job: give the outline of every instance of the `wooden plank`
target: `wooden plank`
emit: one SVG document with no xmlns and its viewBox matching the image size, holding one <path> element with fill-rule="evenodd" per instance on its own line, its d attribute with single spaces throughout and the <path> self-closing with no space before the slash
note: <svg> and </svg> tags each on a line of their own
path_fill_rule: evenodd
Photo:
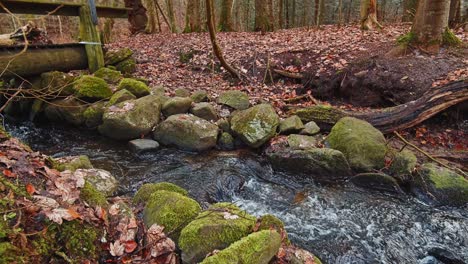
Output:
<svg viewBox="0 0 468 264">
<path fill-rule="evenodd" d="M 80 7 L 80 41 L 84 42 L 88 42 L 91 44 L 85 44 L 86 54 L 87 54 L 89 70 L 93 72 L 104 66 L 104 57 L 100 39 L 97 28 L 92 21 L 90 8 L 87 4 Z"/>
<path fill-rule="evenodd" d="M 3 76 L 6 77 L 14 77 L 16 74 L 23 77 L 41 74 L 41 73 L 55 70 L 60 71 L 66 71 L 84 69 L 88 67 L 86 56 L 86 51 L 84 45 L 63 45 L 63 48 L 57 45 L 52 48 L 28 48 L 25 52 L 20 54 L 22 47 L 17 47 L 14 49 L 0 48 L 0 73 L 7 67 L 8 67 Z"/>
<path fill-rule="evenodd" d="M 15 14 L 28 14 L 45 15 L 55 10 L 53 15 L 70 16 L 79 16 L 79 8 L 84 5 L 87 5 L 87 1 L 80 0 L 75 2 L 67 2 L 55 0 L 2 0 L 3 5 L 11 12 Z M 128 15 L 129 8 L 121 7 L 115 7 L 99 5 L 96 8 L 99 17 L 118 18 L 126 18 Z M 7 12 L 0 7 L 0 13 L 5 13 Z"/>
</svg>

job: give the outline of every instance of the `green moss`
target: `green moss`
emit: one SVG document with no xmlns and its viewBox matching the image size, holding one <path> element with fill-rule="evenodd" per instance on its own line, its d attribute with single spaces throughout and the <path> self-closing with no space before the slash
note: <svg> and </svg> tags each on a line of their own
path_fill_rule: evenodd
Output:
<svg viewBox="0 0 468 264">
<path fill-rule="evenodd" d="M 117 70 L 123 73 L 124 74 L 130 74 L 135 72 L 136 70 L 136 63 L 135 59 L 131 58 L 129 58 L 121 62 L 116 65 Z"/>
<path fill-rule="evenodd" d="M 108 65 L 113 65 L 123 61 L 133 55 L 133 51 L 128 48 L 124 48 L 116 51 L 110 51 L 105 54 L 105 64 Z"/>
<path fill-rule="evenodd" d="M 104 68 L 101 68 L 94 73 L 94 76 L 104 79 L 107 82 L 113 84 L 117 83 L 122 77 L 123 77 L 121 72 L 111 69 L 107 67 L 102 67 Z"/>
<path fill-rule="evenodd" d="M 184 63 L 189 63 L 190 61 L 194 56 L 194 52 L 195 51 L 191 50 L 187 52 L 180 51 L 179 54 L 179 62 Z"/>
<path fill-rule="evenodd" d="M 79 98 L 93 100 L 99 100 L 108 98 L 112 96 L 112 92 L 107 83 L 103 79 L 96 77 L 88 75 L 84 75 L 77 80 L 74 85 L 75 92 L 75 96 Z"/>
<path fill-rule="evenodd" d="M 285 230 L 284 223 L 279 219 L 275 216 L 270 214 L 269 214 L 262 216 L 259 220 L 260 224 L 258 228 L 258 230 L 271 230 L 271 229 L 275 230 L 280 234 L 284 232 L 286 236 L 284 240 L 286 244 L 290 244 L 287 234 Z"/>
<path fill-rule="evenodd" d="M 326 105 L 316 105 L 318 106 L 313 106 L 296 110 L 294 113 L 305 123 L 312 121 L 319 123 L 331 124 L 335 124 L 339 120 L 346 115 L 340 110 Z"/>
<path fill-rule="evenodd" d="M 136 96 L 127 90 L 125 89 L 123 89 L 118 91 L 111 97 L 106 105 L 107 106 L 111 106 L 125 101 L 130 100 L 136 99 Z"/>
<path fill-rule="evenodd" d="M 83 114 L 84 120 L 85 125 L 89 128 L 95 128 L 102 124 L 102 119 L 105 109 L 106 104 L 107 106 L 107 102 L 103 101 L 101 102 L 97 102 L 93 104 L 86 109 Z"/>
<path fill-rule="evenodd" d="M 41 74 L 41 82 L 40 86 L 42 89 L 46 89 L 47 93 L 53 94 L 57 94 L 65 96 L 71 95 L 74 93 L 73 84 L 75 80 L 75 77 L 63 72 L 55 71 L 47 72 Z"/>
<path fill-rule="evenodd" d="M 441 189 L 460 188 L 465 189 L 466 195 L 468 195 L 468 180 L 461 176 L 447 169 L 443 168 L 431 163 L 428 163 L 423 165 L 422 169 L 426 172 L 429 179 L 434 184 L 435 188 Z"/>
<path fill-rule="evenodd" d="M 73 259 L 79 260 L 90 259 L 97 259 L 99 247 L 95 247 L 99 237 L 99 233 L 96 228 L 84 223 L 80 223 L 77 221 L 72 221 L 70 222 L 64 222 L 59 233 L 59 241 L 62 241 L 66 250 L 66 255 Z M 77 263 L 81 263 L 78 260 Z"/>
<path fill-rule="evenodd" d="M 189 97 L 190 95 L 190 91 L 184 88 L 177 88 L 174 92 L 175 96 L 178 97 Z"/>
<path fill-rule="evenodd" d="M 250 103 L 249 102 L 249 96 L 245 93 L 240 91 L 234 90 L 232 91 L 228 91 L 221 94 L 220 95 L 217 100 L 218 104 L 221 104 L 226 105 L 238 110 L 244 110 L 248 108 Z"/>
<path fill-rule="evenodd" d="M 196 91 L 190 96 L 193 102 L 198 103 L 208 101 L 208 95 L 206 91 Z"/>
<path fill-rule="evenodd" d="M 442 44 L 450 46 L 457 46 L 463 43 L 462 42 L 448 27 L 447 27 L 443 33 L 442 36 Z"/>
<path fill-rule="evenodd" d="M 156 224 L 164 226 L 164 232 L 172 238 L 177 239 L 181 230 L 193 219 L 197 216 L 201 209 L 200 205 L 195 200 L 176 192 L 161 190 L 153 193 L 150 197 L 143 213 L 143 218 L 147 227 Z"/>
<path fill-rule="evenodd" d="M 209 208 L 198 215 L 197 218 L 187 225 L 182 231 L 178 243 L 183 253 L 182 257 L 185 262 L 192 263 L 199 262 L 209 253 L 216 249 L 222 249 L 227 247 L 234 242 L 251 233 L 256 222 L 254 217 L 241 210 L 236 206 L 230 203 L 219 203 L 213 205 Z"/>
<path fill-rule="evenodd" d="M 59 171 L 63 171 L 67 170 L 74 171 L 78 169 L 89 169 L 93 168 L 93 167 L 88 157 L 84 155 L 79 155 L 81 156 L 68 157 L 60 159 L 56 159 L 52 161 L 53 165 L 53 168 Z"/>
<path fill-rule="evenodd" d="M 389 170 L 392 174 L 397 176 L 404 175 L 411 175 L 412 172 L 416 166 L 417 162 L 417 158 L 414 154 L 414 153 L 406 149 L 405 149 L 400 152 L 392 153 L 393 159 L 393 160 L 389 168 Z"/>
<path fill-rule="evenodd" d="M 401 45 L 407 45 L 411 43 L 413 43 L 417 41 L 417 37 L 416 34 L 411 31 L 397 38 L 397 43 Z"/>
<path fill-rule="evenodd" d="M 227 248 L 205 259 L 201 264 L 236 264 L 243 263 L 268 264 L 278 251 L 281 245 L 281 237 L 276 231 L 265 230 L 253 233 L 232 244 Z"/>
<path fill-rule="evenodd" d="M 150 90 L 148 86 L 144 83 L 140 81 L 130 78 L 125 78 L 120 81 L 120 82 L 117 88 L 119 90 L 127 89 L 125 90 L 127 90 L 137 97 L 142 97 L 150 94 Z"/>
<path fill-rule="evenodd" d="M 142 185 L 133 198 L 133 203 L 137 204 L 140 203 L 144 203 L 148 201 L 150 197 L 154 192 L 163 190 L 178 193 L 182 195 L 187 196 L 188 192 L 184 189 L 174 184 L 167 182 L 161 182 L 159 183 L 150 183 Z"/>
<path fill-rule="evenodd" d="M 107 202 L 106 198 L 102 192 L 97 191 L 95 187 L 93 187 L 90 183 L 86 182 L 80 193 L 80 198 L 92 206 L 98 206 L 105 207 L 107 206 Z"/>
<path fill-rule="evenodd" d="M 8 242 L 0 242 L 0 264 L 21 263 L 26 263 L 21 250 L 10 243 Z"/>
</svg>

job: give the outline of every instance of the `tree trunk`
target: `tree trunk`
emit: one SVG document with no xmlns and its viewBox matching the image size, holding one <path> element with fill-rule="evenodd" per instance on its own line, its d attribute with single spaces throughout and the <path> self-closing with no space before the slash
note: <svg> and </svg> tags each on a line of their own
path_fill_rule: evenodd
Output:
<svg viewBox="0 0 468 264">
<path fill-rule="evenodd" d="M 457 25 L 461 24 L 461 1 L 459 0 L 451 0 L 450 2 L 449 21 L 449 26 L 452 28 L 456 27 Z"/>
<path fill-rule="evenodd" d="M 324 14 L 324 10 L 325 4 L 324 0 L 315 0 L 315 24 L 318 28 L 323 22 Z"/>
<path fill-rule="evenodd" d="M 173 0 L 167 0 L 166 2 L 168 11 L 168 15 L 171 26 L 171 29 L 173 33 L 177 33 L 178 32 L 177 27 L 175 14 L 173 4 Z"/>
<path fill-rule="evenodd" d="M 222 51 L 217 42 L 216 37 L 215 21 L 214 17 L 215 17 L 214 11 L 213 0 L 206 0 L 207 25 L 209 30 L 210 37 L 212 44 L 214 53 L 219 60 L 222 66 L 235 78 L 240 79 L 240 76 L 238 72 L 231 66 L 227 63 L 223 56 Z"/>
<path fill-rule="evenodd" d="M 284 0 L 285 2 L 285 28 L 289 28 L 290 26 L 290 19 L 289 4 L 289 0 Z"/>
<path fill-rule="evenodd" d="M 338 26 L 341 26 L 343 22 L 343 0 L 339 0 L 338 7 Z"/>
<path fill-rule="evenodd" d="M 232 16 L 232 14 L 233 0 L 222 0 L 221 20 L 220 22 L 221 31 L 228 32 L 233 31 Z"/>
<path fill-rule="evenodd" d="M 147 25 L 145 31 L 148 33 L 155 33 L 157 29 L 157 12 L 154 0 L 145 0 L 145 4 L 147 8 L 148 14 L 148 20 Z"/>
<path fill-rule="evenodd" d="M 200 4 L 200 0 L 189 0 L 187 4 L 186 22 L 186 26 L 184 32 L 188 33 L 189 32 L 201 32 L 202 29 L 201 24 Z"/>
<path fill-rule="evenodd" d="M 280 29 L 284 28 L 284 14 L 283 16 L 284 8 L 284 0 L 279 0 L 278 5 L 279 6 L 278 9 L 278 15 L 279 27 Z"/>
<path fill-rule="evenodd" d="M 403 14 L 402 21 L 404 22 L 408 22 L 413 21 L 415 16 L 418 0 L 404 0 L 403 3 Z"/>
<path fill-rule="evenodd" d="M 273 27 L 270 12 L 272 10 L 270 6 L 271 2 L 272 1 L 266 0 L 255 0 L 255 31 L 261 31 L 262 33 L 266 32 L 273 31 Z"/>
<path fill-rule="evenodd" d="M 128 20 L 130 24 L 130 32 L 133 33 L 144 32 L 148 21 L 148 18 L 146 14 L 146 10 L 141 1 L 142 0 L 125 0 L 125 7 L 132 9 L 128 12 Z"/>
<path fill-rule="evenodd" d="M 413 41 L 423 45 L 434 46 L 439 46 L 443 41 L 443 35 L 448 26 L 450 4 L 450 0 L 420 0 L 417 9 L 416 14 L 411 32 L 414 36 Z"/>
<path fill-rule="evenodd" d="M 376 28 L 374 27 L 382 28 L 382 27 L 377 20 L 377 0 L 361 0 L 361 29 L 366 30 L 372 30 Z"/>
<path fill-rule="evenodd" d="M 418 99 L 398 106 L 362 113 L 363 112 L 355 112 L 345 111 L 327 106 L 314 106 L 292 111 L 300 117 L 303 122 L 314 121 L 324 126 L 322 128 L 329 128 L 335 124 L 339 119 L 346 116 L 350 116 L 365 120 L 384 133 L 390 133 L 394 131 L 401 130 L 412 127 L 424 121 L 450 107 L 457 104 L 468 100 L 468 81 L 457 81 L 437 88 L 433 88 Z"/>
</svg>

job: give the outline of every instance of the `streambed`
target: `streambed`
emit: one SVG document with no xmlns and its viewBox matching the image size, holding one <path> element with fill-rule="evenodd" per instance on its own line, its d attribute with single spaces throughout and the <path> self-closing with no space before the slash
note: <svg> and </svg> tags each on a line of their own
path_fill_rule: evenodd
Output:
<svg viewBox="0 0 468 264">
<path fill-rule="evenodd" d="M 431 256 L 436 256 L 440 259 L 451 259 L 453 263 L 468 263 L 468 208 L 436 208 L 426 205 L 409 195 L 393 195 L 359 189 L 350 185 L 338 186 L 321 186 L 317 184 L 302 182 L 300 178 L 294 175 L 274 172 L 261 156 L 247 151 L 225 152 L 214 152 L 196 154 L 165 148 L 155 152 L 138 155 L 131 153 L 124 142 L 118 143 L 100 136 L 95 133 L 70 127 L 37 124 L 11 121 L 5 124 L 7 129 L 12 135 L 25 141 L 34 149 L 52 156 L 88 155 L 95 167 L 111 171 L 120 180 L 120 189 L 117 195 L 132 195 L 143 183 L 165 181 L 177 184 L 187 189 L 191 196 L 206 206 L 209 202 L 220 201 L 232 201 L 253 215 L 274 214 L 285 222 L 286 228 L 292 241 L 316 254 L 326 263 L 441 263 Z"/>
</svg>

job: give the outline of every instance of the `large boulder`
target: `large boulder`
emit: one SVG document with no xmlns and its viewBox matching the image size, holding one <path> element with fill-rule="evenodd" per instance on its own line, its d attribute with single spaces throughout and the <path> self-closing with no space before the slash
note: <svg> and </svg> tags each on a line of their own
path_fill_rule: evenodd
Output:
<svg viewBox="0 0 468 264">
<path fill-rule="evenodd" d="M 116 65 L 116 69 L 126 75 L 128 75 L 135 72 L 136 70 L 136 61 L 135 59 L 130 57 L 130 58 L 120 62 Z"/>
<path fill-rule="evenodd" d="M 111 98 L 109 100 L 107 104 L 107 106 L 111 106 L 125 101 L 136 99 L 136 96 L 132 93 L 125 89 L 122 89 L 113 94 Z"/>
<path fill-rule="evenodd" d="M 95 72 L 94 71 L 94 76 L 101 78 L 107 82 L 111 84 L 115 84 L 119 82 L 119 81 L 123 76 L 121 72 L 105 67 L 103 67 L 101 68 Z"/>
<path fill-rule="evenodd" d="M 128 48 L 124 48 L 116 51 L 110 51 L 106 52 L 105 57 L 105 64 L 108 65 L 115 65 L 125 60 L 133 55 L 133 51 Z"/>
<path fill-rule="evenodd" d="M 237 206 L 229 203 L 219 203 L 213 205 L 209 208 L 198 215 L 196 219 L 191 222 L 182 230 L 178 241 L 180 249 L 182 250 L 182 259 L 183 263 L 197 263 L 203 260 L 207 254 L 216 249 L 221 250 L 251 233 L 256 222 L 256 218 L 239 209 Z"/>
<path fill-rule="evenodd" d="M 232 115 L 231 124 L 231 130 L 247 145 L 254 148 L 259 147 L 265 143 L 276 134 L 276 130 L 279 124 L 279 118 L 272 106 L 268 104 L 261 104 L 245 110 L 236 112 Z"/>
<path fill-rule="evenodd" d="M 439 205 L 443 205 L 462 206 L 468 203 L 468 180 L 462 176 L 451 170 L 432 163 L 427 163 L 422 165 L 418 176 L 413 184 L 412 189 L 419 197 Z"/>
<path fill-rule="evenodd" d="M 108 85 L 103 79 L 93 76 L 88 75 L 84 75 L 77 79 L 74 83 L 75 94 L 74 95 L 78 98 L 89 101 L 96 101 L 108 98 L 112 96 L 112 91 Z"/>
<path fill-rule="evenodd" d="M 169 99 L 164 103 L 162 107 L 162 111 L 165 116 L 169 116 L 171 115 L 187 113 L 190 108 L 192 104 L 192 99 L 188 97 L 174 97 Z"/>
<path fill-rule="evenodd" d="M 278 251 L 281 245 L 281 235 L 274 230 L 263 230 L 251 234 L 234 243 L 227 248 L 213 255 L 206 258 L 201 264 L 215 264 L 224 263 L 241 264 L 243 263 L 268 264 Z"/>
<path fill-rule="evenodd" d="M 51 95 L 55 94 L 62 96 L 68 96 L 74 94 L 73 83 L 75 81 L 75 77 L 66 73 L 57 71 L 52 71 L 50 72 L 46 72 L 41 74 L 40 87 L 42 89 L 46 89 L 47 93 Z"/>
<path fill-rule="evenodd" d="M 351 167 L 355 170 L 365 172 L 382 169 L 385 165 L 385 157 L 387 150 L 386 141 L 384 135 L 370 124 L 368 122 L 351 117 L 344 117 L 335 124 L 327 138 L 327 141 L 331 148 L 341 151 L 347 159 Z"/>
<path fill-rule="evenodd" d="M 87 108 L 87 105 L 83 103 L 72 97 L 66 97 L 68 98 L 55 100 L 45 108 L 45 114 L 48 119 L 52 121 L 59 122 L 66 122 L 78 126 L 84 123 L 85 119 L 83 114 Z"/>
<path fill-rule="evenodd" d="M 340 151 L 327 148 L 312 148 L 301 150 L 296 150 L 289 148 L 281 148 L 277 149 L 271 147 L 266 150 L 266 155 L 274 170 L 287 172 L 304 176 L 300 179 L 308 179 L 326 182 L 332 182 L 349 177 L 352 173 L 345 156 Z"/>
<path fill-rule="evenodd" d="M 394 152 L 393 155 L 393 159 L 388 169 L 391 174 L 395 176 L 404 181 L 410 179 L 411 175 L 417 164 L 417 158 L 413 152 L 409 150 L 405 149 L 403 150 L 398 152 Z"/>
<path fill-rule="evenodd" d="M 228 91 L 221 94 L 220 95 L 217 100 L 218 104 L 223 104 L 238 110 L 244 110 L 248 108 L 250 103 L 249 102 L 249 96 L 245 93 L 240 91 L 234 90 L 232 91 Z"/>
<path fill-rule="evenodd" d="M 292 134 L 287 137 L 288 144 L 291 149 L 308 149 L 317 147 L 318 143 L 318 141 L 315 137 L 303 135 Z"/>
<path fill-rule="evenodd" d="M 144 82 L 130 78 L 125 78 L 120 81 L 120 82 L 117 88 L 119 90 L 123 90 L 123 89 L 127 90 L 137 97 L 142 97 L 150 94 L 150 89 Z"/>
<path fill-rule="evenodd" d="M 179 193 L 162 190 L 154 192 L 150 197 L 143 212 L 143 219 L 145 224 L 148 228 L 155 224 L 164 226 L 164 232 L 174 239 L 177 239 L 181 230 L 193 219 L 198 215 L 201 210 L 200 205 L 194 200 Z"/>
<path fill-rule="evenodd" d="M 200 90 L 201 91 L 197 91 L 193 92 L 191 96 L 190 97 L 193 101 L 193 102 L 197 103 L 204 102 L 208 101 L 208 93 L 206 91 Z"/>
<path fill-rule="evenodd" d="M 136 204 L 146 203 L 149 199 L 153 193 L 163 190 L 178 193 L 184 196 L 188 196 L 188 192 L 184 189 L 174 184 L 167 182 L 160 182 L 158 183 L 150 183 L 144 184 L 139 188 L 132 201 Z"/>
<path fill-rule="evenodd" d="M 148 96 L 134 100 L 126 101 L 110 107 L 105 110 L 103 117 L 103 124 L 98 127 L 99 132 L 104 135 L 116 139 L 133 139 L 138 138 L 142 135 L 149 133 L 154 126 L 159 122 L 161 105 L 160 104 L 157 96 Z"/>
<path fill-rule="evenodd" d="M 157 126 L 154 132 L 154 138 L 163 145 L 173 145 L 184 150 L 195 151 L 203 151 L 212 148 L 216 146 L 218 131 L 218 127 L 215 125 L 205 120 L 190 114 L 180 114 L 176 115 L 172 115 Z"/>
</svg>

